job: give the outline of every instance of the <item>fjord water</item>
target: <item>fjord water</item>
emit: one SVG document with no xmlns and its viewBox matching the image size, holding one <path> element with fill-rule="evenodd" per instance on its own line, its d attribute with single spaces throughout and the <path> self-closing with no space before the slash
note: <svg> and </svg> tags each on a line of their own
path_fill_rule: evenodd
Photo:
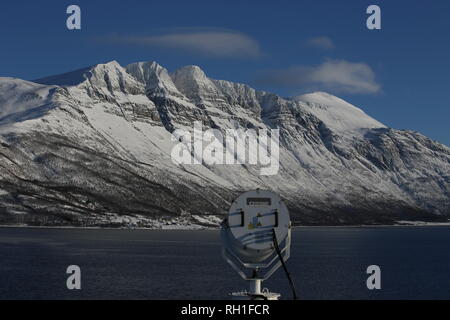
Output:
<svg viewBox="0 0 450 320">
<path fill-rule="evenodd" d="M 0 299 L 226 299 L 228 293 L 245 288 L 245 284 L 221 257 L 221 245 L 218 231 L 170 231 L 77 229 L 12 228 L 0 228 Z M 303 227 L 294 229 L 291 257 L 287 264 L 296 284 L 300 299 L 450 299 L 450 227 L 440 226 L 436 227 Z M 269 280 L 262 285 L 282 294 L 285 299 L 292 297 L 284 272 L 280 270 Z M 366 286 L 366 267 L 373 264 L 381 266 L 382 275 L 382 290 L 369 291 Z M 66 287 L 66 268 L 70 265 L 79 265 L 82 271 L 81 290 L 70 291 Z"/>
</svg>

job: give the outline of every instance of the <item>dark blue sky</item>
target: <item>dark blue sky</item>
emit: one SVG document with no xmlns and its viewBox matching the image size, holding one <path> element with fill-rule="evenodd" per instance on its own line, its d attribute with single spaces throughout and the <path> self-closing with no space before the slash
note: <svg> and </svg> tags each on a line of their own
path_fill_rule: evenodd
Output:
<svg viewBox="0 0 450 320">
<path fill-rule="evenodd" d="M 415 130 L 450 146 L 449 120 L 450 116 L 450 1 L 440 0 L 428 1 L 398 0 L 392 1 L 338 0 L 292 1 L 213 1 L 137 1 L 16 1 L 2 2 L 0 13 L 0 76 L 13 76 L 25 79 L 34 79 L 116 59 L 123 65 L 137 61 L 155 60 L 170 70 L 189 64 L 199 65 L 210 77 L 247 83 L 259 89 L 271 91 L 287 97 L 313 90 L 329 91 L 360 107 L 376 119 L 394 128 Z M 82 31 L 69 31 L 66 27 L 66 7 L 71 4 L 80 5 L 82 12 Z M 382 12 L 382 30 L 367 30 L 365 9 L 371 4 L 380 5 Z"/>
</svg>

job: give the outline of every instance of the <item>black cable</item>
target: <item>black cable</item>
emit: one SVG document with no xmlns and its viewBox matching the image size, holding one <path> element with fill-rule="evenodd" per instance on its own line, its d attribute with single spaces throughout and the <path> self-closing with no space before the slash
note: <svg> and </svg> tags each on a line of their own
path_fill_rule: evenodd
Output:
<svg viewBox="0 0 450 320">
<path fill-rule="evenodd" d="M 290 274 L 285 264 L 285 262 L 281 254 L 281 253 L 280 249 L 278 245 L 278 241 L 276 235 L 275 229 L 272 229 L 273 233 L 273 240 L 275 249 L 281 262 L 283 268 L 285 272 L 289 282 L 293 295 L 293 300 L 297 300 L 297 296 L 295 286 Z"/>
</svg>

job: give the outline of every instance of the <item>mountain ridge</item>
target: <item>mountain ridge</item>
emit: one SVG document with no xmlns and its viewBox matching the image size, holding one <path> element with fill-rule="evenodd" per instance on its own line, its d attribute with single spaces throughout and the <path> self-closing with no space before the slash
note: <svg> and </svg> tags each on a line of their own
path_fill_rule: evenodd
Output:
<svg viewBox="0 0 450 320">
<path fill-rule="evenodd" d="M 211 79 L 198 67 L 186 67 L 171 73 L 155 62 L 139 62 L 122 67 L 115 61 L 37 80 L 53 90 L 45 107 L 32 116 L 17 116 L 7 123 L 0 122 L 0 155 L 2 171 L 0 175 L 0 222 L 13 223 L 71 225 L 110 225 L 112 217 L 133 217 L 148 227 L 157 219 L 215 215 L 221 216 L 237 194 L 248 189 L 265 188 L 280 193 L 288 204 L 296 224 L 365 224 L 394 223 L 399 220 L 446 221 L 450 215 L 450 193 L 450 149 L 418 133 L 388 128 L 363 112 L 341 104 L 347 102 L 327 94 L 328 103 L 285 99 L 271 93 L 256 90 L 244 84 Z M 230 128 L 257 129 L 280 128 L 280 172 L 274 176 L 260 176 L 257 167 L 245 165 L 239 166 L 176 165 L 171 161 L 170 153 L 174 145 L 171 134 L 176 129 L 191 129 L 195 121 L 201 121 L 205 129 L 214 128 L 223 131 Z M 18 110 L 22 105 L 8 99 Z M 0 90 L 0 99 L 7 94 Z"/>
</svg>

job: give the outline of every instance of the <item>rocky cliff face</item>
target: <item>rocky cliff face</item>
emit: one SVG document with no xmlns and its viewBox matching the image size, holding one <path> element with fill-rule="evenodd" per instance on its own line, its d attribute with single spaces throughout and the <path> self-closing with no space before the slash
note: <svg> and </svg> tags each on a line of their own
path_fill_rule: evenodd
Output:
<svg viewBox="0 0 450 320">
<path fill-rule="evenodd" d="M 145 225 L 159 219 L 198 216 L 219 215 L 225 212 L 233 198 L 241 191 L 258 188 L 270 189 L 281 194 L 288 204 L 295 223 L 318 224 L 390 223 L 398 220 L 420 220 L 443 221 L 450 217 L 450 149 L 416 132 L 391 129 L 368 116 L 360 109 L 334 96 L 319 92 L 288 100 L 270 93 L 256 91 L 246 85 L 208 78 L 200 68 L 193 66 L 184 67 L 171 74 L 155 62 L 136 63 L 123 67 L 114 61 L 69 73 L 29 82 L 11 78 L 0 78 L 0 223 L 92 225 L 106 224 L 127 217 Z M 178 165 L 171 160 L 171 151 L 176 142 L 171 134 L 175 129 L 192 129 L 194 121 L 201 121 L 204 128 L 280 129 L 280 169 L 277 175 L 261 177 L 259 167 L 250 165 Z"/>
</svg>

